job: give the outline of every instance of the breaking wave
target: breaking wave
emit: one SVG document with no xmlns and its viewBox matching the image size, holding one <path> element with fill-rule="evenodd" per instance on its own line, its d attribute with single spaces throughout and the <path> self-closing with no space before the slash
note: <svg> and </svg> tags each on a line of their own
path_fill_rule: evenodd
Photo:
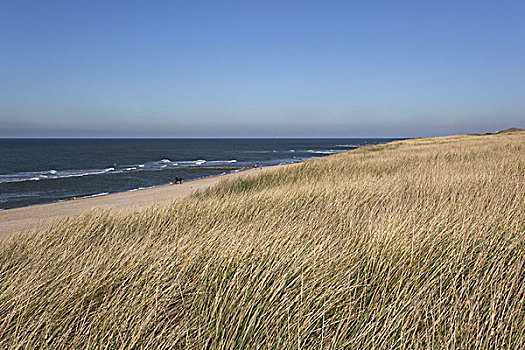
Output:
<svg viewBox="0 0 525 350">
<path fill-rule="evenodd" d="M 340 153 L 345 152 L 345 150 L 307 150 L 306 153 L 317 154 L 324 154 L 326 155 Z"/>
<path fill-rule="evenodd" d="M 76 197 L 71 198 L 73 199 L 84 199 L 97 197 L 102 196 L 108 195 L 110 193 L 108 192 L 104 192 L 100 193 L 84 196 Z"/>
<path fill-rule="evenodd" d="M 232 164 L 238 161 L 234 159 L 230 160 L 215 160 L 209 161 L 201 159 L 190 161 L 172 161 L 168 159 L 163 159 L 159 161 L 155 161 L 143 164 L 133 165 L 127 165 L 119 167 L 110 167 L 102 169 L 83 169 L 57 170 L 53 169 L 45 171 L 27 172 L 23 172 L 8 174 L 0 174 L 0 183 L 13 183 L 31 181 L 49 180 L 99 175 L 108 174 L 117 174 L 125 172 L 127 173 L 141 171 L 156 171 L 160 170 L 181 168 L 188 167 L 198 167 L 205 164 L 218 166 Z"/>
<path fill-rule="evenodd" d="M 78 170 L 52 170 L 40 172 L 23 172 L 11 174 L 0 174 L 0 183 L 12 183 L 30 181 L 48 180 L 57 179 L 87 176 L 105 174 L 110 172 L 115 171 L 115 168 L 112 167 L 104 169 Z"/>
</svg>

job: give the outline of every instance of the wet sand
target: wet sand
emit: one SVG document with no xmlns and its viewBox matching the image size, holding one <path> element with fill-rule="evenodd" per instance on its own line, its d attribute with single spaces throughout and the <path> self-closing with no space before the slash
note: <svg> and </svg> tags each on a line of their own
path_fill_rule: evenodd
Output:
<svg viewBox="0 0 525 350">
<path fill-rule="evenodd" d="M 238 172 L 186 182 L 175 185 L 165 185 L 147 189 L 113 194 L 97 197 L 72 200 L 61 202 L 10 209 L 0 211 L 0 240 L 14 234 L 44 228 L 59 220 L 75 217 L 83 213 L 94 209 L 107 210 L 123 213 L 139 209 L 168 204 L 175 200 L 188 196 L 195 191 L 213 186 L 225 179 L 232 179 L 243 176 L 249 176 L 253 174 L 259 174 L 263 172 L 274 171 L 280 168 L 292 165 L 279 165 L 258 169 L 250 169 Z"/>
</svg>

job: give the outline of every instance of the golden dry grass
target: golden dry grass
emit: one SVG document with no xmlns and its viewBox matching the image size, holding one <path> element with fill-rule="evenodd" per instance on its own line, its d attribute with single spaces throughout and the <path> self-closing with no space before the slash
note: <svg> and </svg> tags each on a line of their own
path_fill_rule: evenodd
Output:
<svg viewBox="0 0 525 350">
<path fill-rule="evenodd" d="M 369 147 L 304 163 L 266 175 L 230 181 L 169 206 L 123 217 L 95 213 L 62 223 L 49 230 L 11 238 L 0 246 L 0 347 L 5 348 L 81 348 L 298 349 L 431 348 L 492 349 L 525 348 L 525 132 L 517 132 L 501 135 L 452 137 L 410 140 Z"/>
</svg>

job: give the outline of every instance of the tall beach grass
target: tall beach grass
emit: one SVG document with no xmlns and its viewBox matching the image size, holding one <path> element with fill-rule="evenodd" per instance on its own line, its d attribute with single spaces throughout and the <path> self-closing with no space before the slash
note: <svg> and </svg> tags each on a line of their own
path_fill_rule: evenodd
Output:
<svg viewBox="0 0 525 350">
<path fill-rule="evenodd" d="M 373 146 L 293 165 L 277 171 L 225 182 L 167 206 L 123 216 L 95 211 L 76 219 L 62 222 L 46 230 L 13 237 L 0 244 L 0 347 L 7 349 L 134 349 L 420 349 L 525 349 L 525 132 L 514 132 L 500 135 L 451 137 L 408 140 Z"/>
</svg>

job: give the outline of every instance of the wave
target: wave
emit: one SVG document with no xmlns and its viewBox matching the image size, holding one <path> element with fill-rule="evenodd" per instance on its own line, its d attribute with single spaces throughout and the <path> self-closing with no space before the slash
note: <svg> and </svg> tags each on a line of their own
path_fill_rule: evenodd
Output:
<svg viewBox="0 0 525 350">
<path fill-rule="evenodd" d="M 126 191 L 128 192 L 132 192 L 140 190 L 146 189 L 146 187 L 141 187 L 133 189 Z"/>
<path fill-rule="evenodd" d="M 91 195 L 76 197 L 71 198 L 73 199 L 84 199 L 97 197 L 107 195 L 110 193 L 108 192 L 101 192 L 103 193 L 99 193 Z"/>
<path fill-rule="evenodd" d="M 278 153 L 302 153 L 325 154 L 331 154 L 338 153 L 346 151 L 347 150 L 342 150 L 340 149 L 336 150 L 330 149 L 332 150 L 311 150 L 313 149 L 305 150 L 299 150 L 292 149 L 288 150 L 276 150 L 268 151 L 270 150 L 262 151 L 243 151 L 243 153 L 259 154 Z M 339 147 L 348 149 L 352 149 L 357 148 L 362 146 L 363 145 L 351 144 L 344 144 L 340 145 L 336 145 L 332 147 Z"/>
<path fill-rule="evenodd" d="M 213 165 L 228 164 L 237 163 L 237 160 L 233 159 L 229 160 L 206 160 L 202 159 L 192 160 L 177 160 L 173 161 L 166 159 L 162 159 L 161 161 L 148 163 L 144 166 L 140 167 L 140 165 L 137 167 L 151 169 L 152 170 L 156 168 L 165 168 L 169 166 L 173 168 L 184 167 L 200 166 L 205 164 L 208 165 Z"/>
<path fill-rule="evenodd" d="M 125 192 L 132 192 L 141 190 L 148 189 L 160 186 L 161 185 L 153 185 L 155 186 L 141 187 L 140 187 L 128 190 Z"/>
<path fill-rule="evenodd" d="M 59 170 L 61 171 L 54 170 L 39 172 L 25 172 L 10 174 L 4 174 L 0 175 L 0 183 L 13 183 L 31 181 L 47 180 L 67 178 L 104 174 L 115 171 L 115 168 L 111 167 L 110 168 L 102 169 L 76 170 Z"/>
<path fill-rule="evenodd" d="M 333 154 L 345 152 L 345 150 L 308 150 L 304 152 L 315 154 Z"/>
<path fill-rule="evenodd" d="M 77 169 L 55 170 L 55 169 L 39 171 L 23 172 L 7 174 L 0 174 L 0 184 L 5 183 L 15 183 L 33 181 L 40 181 L 70 178 L 77 178 L 87 176 L 97 176 L 95 175 L 130 173 L 145 171 L 158 171 L 205 166 L 217 166 L 233 164 L 239 162 L 235 159 L 219 160 L 208 160 L 202 159 L 173 161 L 167 158 L 142 164 L 130 164 L 97 169 Z"/>
<path fill-rule="evenodd" d="M 206 161 L 206 164 L 218 165 L 223 164 L 230 164 L 237 163 L 237 160 L 233 159 L 234 160 L 224 160 L 210 161 Z M 202 164 L 204 164 L 203 162 Z"/>
</svg>

